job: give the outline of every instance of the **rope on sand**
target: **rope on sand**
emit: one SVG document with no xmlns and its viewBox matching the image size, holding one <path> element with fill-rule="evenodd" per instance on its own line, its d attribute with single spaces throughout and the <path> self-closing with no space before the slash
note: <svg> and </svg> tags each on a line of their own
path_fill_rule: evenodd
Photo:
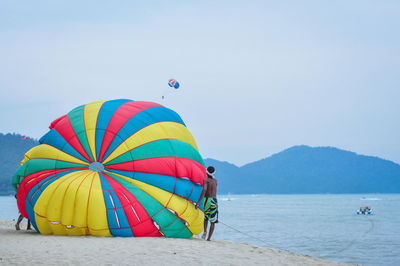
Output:
<svg viewBox="0 0 400 266">
<path fill-rule="evenodd" d="M 251 235 L 247 233 L 241 231 L 235 228 L 234 227 L 224 223 L 220 220 L 218 220 L 218 223 L 220 223 L 233 230 L 249 237 L 262 242 L 268 246 L 270 247 L 273 246 L 272 244 L 265 241 L 264 240 L 257 237 Z"/>
</svg>

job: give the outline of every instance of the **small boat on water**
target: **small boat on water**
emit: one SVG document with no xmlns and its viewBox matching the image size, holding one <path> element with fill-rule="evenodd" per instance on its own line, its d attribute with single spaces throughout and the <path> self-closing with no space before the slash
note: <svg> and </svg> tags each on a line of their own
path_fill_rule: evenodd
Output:
<svg viewBox="0 0 400 266">
<path fill-rule="evenodd" d="M 372 210 L 370 206 L 363 206 L 365 207 L 360 207 L 358 211 L 357 209 L 357 214 L 363 214 L 365 215 L 372 214 Z"/>
</svg>

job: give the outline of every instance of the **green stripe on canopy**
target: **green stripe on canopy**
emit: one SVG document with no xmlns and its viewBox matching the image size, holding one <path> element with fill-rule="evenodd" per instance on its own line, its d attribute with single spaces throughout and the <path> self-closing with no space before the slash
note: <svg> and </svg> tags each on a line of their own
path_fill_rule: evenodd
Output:
<svg viewBox="0 0 400 266">
<path fill-rule="evenodd" d="M 151 158 L 164 157 L 178 157 L 187 158 L 195 161 L 204 166 L 205 166 L 204 162 L 198 151 L 189 144 L 185 142 L 179 140 L 173 139 L 164 139 L 151 142 L 140 146 L 130 151 L 123 154 L 107 163 L 106 165 L 126 162 L 134 160 L 138 160 Z"/>
<path fill-rule="evenodd" d="M 93 162 L 94 160 L 88 142 L 84 121 L 84 105 L 83 105 L 74 109 L 68 113 L 68 117 L 72 126 L 76 136 L 78 137 L 79 141 L 89 157 L 90 157 Z"/>
<path fill-rule="evenodd" d="M 23 179 L 25 177 L 33 173 L 46 170 L 72 168 L 78 168 L 87 167 L 87 165 L 73 163 L 62 161 L 50 159 L 45 159 L 40 158 L 36 159 L 31 159 L 25 162 L 17 171 L 14 175 L 12 179 L 12 184 L 16 190 Z"/>
</svg>

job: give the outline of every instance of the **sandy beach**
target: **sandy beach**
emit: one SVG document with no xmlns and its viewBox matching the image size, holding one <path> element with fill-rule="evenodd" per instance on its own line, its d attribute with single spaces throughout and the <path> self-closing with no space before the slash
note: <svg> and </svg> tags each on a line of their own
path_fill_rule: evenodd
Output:
<svg viewBox="0 0 400 266">
<path fill-rule="evenodd" d="M 342 263 L 324 260 L 305 255 L 262 247 L 251 246 L 247 244 L 216 240 L 208 242 L 198 238 L 188 239 L 146 238 L 85 237 L 47 236 L 38 234 L 34 231 L 25 231 L 26 224 L 22 223 L 22 230 L 16 232 L 13 221 L 2 221 L 0 223 L 0 264 L 7 265 L 40 265 L 44 264 L 51 265 L 350 265 Z"/>
</svg>

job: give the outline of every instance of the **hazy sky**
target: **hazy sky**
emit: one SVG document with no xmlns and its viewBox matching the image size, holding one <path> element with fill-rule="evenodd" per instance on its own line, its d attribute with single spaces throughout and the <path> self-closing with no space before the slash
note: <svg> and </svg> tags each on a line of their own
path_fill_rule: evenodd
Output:
<svg viewBox="0 0 400 266">
<path fill-rule="evenodd" d="M 29 1 L 1 0 L 0 6 L 0 132 L 16 132 L 38 138 L 46 132 L 50 123 L 75 107 L 95 100 L 125 98 L 159 102 L 179 113 L 196 139 L 203 156 L 224 160 L 240 165 L 263 158 L 294 145 L 333 146 L 363 154 L 377 156 L 400 163 L 400 1 L 322 1 L 140 1 Z M 169 78 L 176 78 L 181 84 L 180 92 L 173 92 L 162 102 L 161 97 Z"/>
</svg>

